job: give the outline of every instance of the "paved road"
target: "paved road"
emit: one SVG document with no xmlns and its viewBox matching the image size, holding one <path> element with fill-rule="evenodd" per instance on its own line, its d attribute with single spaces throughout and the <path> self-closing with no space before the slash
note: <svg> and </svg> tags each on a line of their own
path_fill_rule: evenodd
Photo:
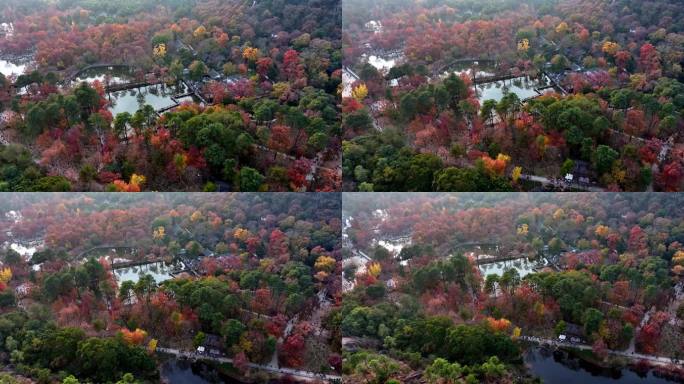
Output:
<svg viewBox="0 0 684 384">
<path fill-rule="evenodd" d="M 668 365 L 673 364 L 672 359 L 665 357 L 661 357 L 653 355 L 648 355 L 637 353 L 612 350 L 607 350 L 609 354 L 628 358 L 634 360 L 646 360 L 659 365 Z M 519 339 L 539 344 L 547 344 L 558 347 L 565 347 L 583 350 L 592 350 L 592 346 L 588 345 L 568 342 L 563 342 L 553 339 L 546 339 L 530 336 L 521 336 Z"/>
<path fill-rule="evenodd" d="M 535 181 L 533 182 L 538 182 L 544 185 L 550 185 L 559 186 L 559 182 L 557 180 L 551 179 L 542 176 L 523 174 L 520 177 L 521 179 Z M 600 187 L 594 186 L 582 186 L 575 184 L 571 184 L 569 185 L 564 182 L 561 182 L 560 185 L 565 186 L 569 188 L 576 188 L 592 192 L 603 192 L 606 190 Z"/>
<path fill-rule="evenodd" d="M 341 381 L 341 376 L 323 374 L 287 368 L 274 368 L 270 366 L 263 365 L 252 363 L 248 363 L 249 367 L 254 369 L 261 370 L 283 375 L 287 375 L 309 381 L 310 380 L 326 380 L 330 381 L 337 380 Z M 181 357 L 192 359 L 202 359 L 214 361 L 222 363 L 234 363 L 232 358 L 202 355 L 192 352 L 182 351 L 177 349 L 157 347 L 157 351 Z"/>
</svg>

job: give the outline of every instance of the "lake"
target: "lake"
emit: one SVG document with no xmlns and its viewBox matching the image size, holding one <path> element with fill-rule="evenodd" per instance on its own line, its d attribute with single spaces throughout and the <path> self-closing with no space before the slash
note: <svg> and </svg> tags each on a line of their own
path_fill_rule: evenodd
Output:
<svg viewBox="0 0 684 384">
<path fill-rule="evenodd" d="M 92 68 L 79 72 L 78 75 L 73 81 L 77 84 L 83 82 L 93 83 L 95 80 L 105 84 L 105 79 L 109 78 L 109 84 L 125 83 L 134 79 L 132 71 L 130 67 L 122 66 L 117 66 L 113 67 L 102 67 Z"/>
<path fill-rule="evenodd" d="M 386 240 L 379 240 L 378 245 L 382 246 L 392 253 L 398 255 L 404 247 L 410 246 L 412 244 L 412 240 L 410 236 L 398 239 Z"/>
<path fill-rule="evenodd" d="M 450 65 L 448 70 L 444 72 L 440 78 L 444 79 L 452 73 L 459 75 L 466 73 L 471 77 L 474 72 L 475 77 L 481 77 L 494 76 L 496 73 L 496 69 L 491 62 L 475 62 L 469 61 L 467 62 L 461 62 Z"/>
<path fill-rule="evenodd" d="M 187 360 L 174 358 L 170 358 L 163 363 L 160 367 L 160 377 L 162 383 L 175 384 L 213 384 L 217 383 L 236 384 L 247 384 L 248 382 L 235 379 L 218 372 L 216 368 L 205 363 L 199 362 L 193 363 Z M 274 384 L 280 382 L 277 380 L 269 380 L 268 384 Z"/>
<path fill-rule="evenodd" d="M 11 243 L 10 248 L 18 253 L 27 260 L 30 260 L 33 255 L 37 250 L 37 248 L 40 244 L 40 242 L 34 242 L 26 244 L 16 243 Z"/>
<path fill-rule="evenodd" d="M 133 114 L 146 105 L 151 105 L 157 111 L 171 107 L 180 104 L 181 100 L 176 100 L 173 96 L 187 93 L 187 87 L 182 83 L 178 86 L 169 86 L 162 84 L 153 85 L 121 91 L 108 93 L 108 97 L 112 104 L 109 110 L 115 118 L 118 113 L 126 112 Z M 191 96 L 189 99 L 182 98 L 183 101 L 187 101 L 192 100 Z"/>
<path fill-rule="evenodd" d="M 524 258 L 518 258 L 520 259 L 509 260 L 491 263 L 480 264 L 479 268 L 483 277 L 485 277 L 490 274 L 493 274 L 501 276 L 507 269 L 516 269 L 518 272 L 521 278 L 531 273 L 535 273 L 535 269 L 543 267 L 548 264 L 546 259 L 535 260 Z"/>
<path fill-rule="evenodd" d="M 397 60 L 393 58 L 385 58 L 374 55 L 370 55 L 367 62 L 380 71 L 384 72 L 388 71 L 395 66 L 396 66 Z"/>
<path fill-rule="evenodd" d="M 602 368 L 579 359 L 568 356 L 567 352 L 561 351 L 554 351 L 540 347 L 531 347 L 524 353 L 523 358 L 529 370 L 533 375 L 542 379 L 544 383 L 583 384 L 612 384 L 618 382 L 622 384 L 669 384 L 678 382 L 658 377 L 651 372 L 641 375 L 627 368 Z"/>
<path fill-rule="evenodd" d="M 185 96 L 177 99 L 173 96 L 186 94 L 189 90 L 183 82 L 177 85 L 169 86 L 162 84 L 152 85 L 108 93 L 107 96 L 111 104 L 109 110 L 115 118 L 118 113 L 126 112 L 133 114 L 146 105 L 151 105 L 157 111 L 178 105 L 184 102 L 196 100 L 191 96 Z M 109 84 L 119 84 L 134 81 L 134 77 L 132 68 L 124 66 L 114 66 L 110 67 L 100 67 L 88 69 L 80 72 L 74 80 L 74 85 L 83 82 L 91 83 L 98 81 L 105 84 L 105 79 L 109 80 Z"/>
<path fill-rule="evenodd" d="M 16 75 L 17 76 L 23 74 L 27 66 L 27 63 L 17 63 L 11 62 L 7 60 L 0 59 L 0 71 L 4 76 L 8 77 L 12 75 Z"/>
<path fill-rule="evenodd" d="M 521 101 L 522 100 L 539 95 L 541 94 L 534 89 L 547 86 L 551 84 L 546 77 L 542 80 L 522 76 L 517 78 L 482 84 L 476 86 L 477 97 L 481 104 L 486 100 L 491 100 L 499 101 L 508 93 L 515 93 Z"/>
<path fill-rule="evenodd" d="M 203 367 L 186 360 L 170 359 L 163 363 L 160 368 L 160 375 L 162 382 L 166 382 L 172 384 L 178 383 L 199 384 L 215 383 L 217 378 L 217 377 L 210 381 L 206 379 L 201 375 Z M 210 376 L 216 376 L 216 372 L 206 371 L 203 375 L 214 373 Z"/>
<path fill-rule="evenodd" d="M 172 278 L 171 273 L 173 270 L 184 269 L 184 265 L 181 263 L 174 263 L 168 264 L 164 262 L 155 262 L 157 263 L 152 263 L 135 266 L 114 269 L 113 272 L 118 283 L 129 280 L 135 283 L 143 276 L 147 274 L 151 275 L 157 284 Z"/>
<path fill-rule="evenodd" d="M 478 259 L 480 263 L 478 266 L 482 276 L 485 277 L 490 274 L 501 276 L 507 269 L 516 269 L 521 278 L 531 273 L 534 273 L 536 268 L 541 268 L 548 265 L 548 261 L 546 258 L 532 259 L 522 257 L 515 259 L 492 262 L 486 262 L 488 258 L 495 259 L 504 255 L 501 253 L 504 252 L 499 245 L 493 244 L 482 244 L 478 245 L 461 247 L 456 248 L 457 253 L 462 253 L 467 257 L 472 257 Z"/>
<path fill-rule="evenodd" d="M 9 242 L 9 247 L 16 252 L 22 256 L 25 260 L 29 261 L 33 255 L 38 249 L 43 247 L 44 243 L 44 239 L 35 239 L 33 240 L 17 240 Z M 23 217 L 20 211 L 11 210 L 5 213 L 5 217 L 15 223 L 19 223 L 23 218 Z M 8 237 L 12 237 L 12 233 L 13 232 L 9 231 L 6 233 Z"/>
</svg>

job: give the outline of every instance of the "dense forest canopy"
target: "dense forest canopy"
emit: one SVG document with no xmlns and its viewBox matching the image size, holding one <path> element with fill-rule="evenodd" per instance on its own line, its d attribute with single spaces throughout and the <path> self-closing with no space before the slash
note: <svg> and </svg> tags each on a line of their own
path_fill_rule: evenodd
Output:
<svg viewBox="0 0 684 384">
<path fill-rule="evenodd" d="M 547 345 L 567 339 L 566 348 L 583 347 L 588 354 L 581 358 L 601 366 L 640 362 L 647 367 L 655 358 L 654 368 L 664 376 L 679 378 L 684 374 L 677 362 L 684 350 L 684 296 L 682 292 L 684 269 L 684 232 L 681 194 L 514 193 L 504 194 L 487 193 L 375 194 L 349 193 L 344 195 L 344 290 L 341 325 L 345 355 L 343 371 L 354 383 L 409 383 L 418 377 L 429 383 L 512 382 L 539 382 L 521 359 L 538 344 Z"/>
<path fill-rule="evenodd" d="M 84 382 L 158 382 L 164 377 L 162 352 L 198 353 L 200 347 L 211 353 L 198 357 L 231 359 L 229 365 L 216 364 L 215 370 L 236 379 L 277 377 L 297 381 L 288 375 L 263 369 L 271 364 L 304 372 L 310 376 L 335 375 L 341 364 L 336 307 L 340 297 L 341 222 L 340 217 L 341 202 L 339 194 L 261 193 L 183 194 L 145 193 L 140 194 L 66 193 L 42 194 L 7 194 L 0 204 L 2 233 L 0 259 L 0 358 L 9 373 L 47 383 L 70 383 L 69 375 Z"/>
<path fill-rule="evenodd" d="M 51 190 L 100 190 L 270 191 L 339 190 L 339 118 L 337 90 L 341 80 L 341 5 L 339 1 L 251 1 L 225 0 L 177 1 L 126 1 L 72 0 L 68 1 L 0 2 L 0 61 L 11 64 L 0 74 L 1 149 L 8 154 L 0 162 L 4 175 L 1 189 L 12 191 Z M 25 146 L 35 164 L 24 162 Z M 188 130 L 197 131 L 192 136 L 183 133 Z"/>
<path fill-rule="evenodd" d="M 346 82 L 343 95 L 344 167 L 345 190 L 378 191 L 461 191 L 553 190 L 618 191 L 680 191 L 684 177 L 684 157 L 681 139 L 684 78 L 684 8 L 679 1 L 594 1 L 590 0 L 524 1 L 378 1 L 368 8 L 358 1 L 345 2 L 343 13 L 343 45 Z M 401 179 L 398 174 L 411 174 L 420 169 L 421 177 Z"/>
</svg>

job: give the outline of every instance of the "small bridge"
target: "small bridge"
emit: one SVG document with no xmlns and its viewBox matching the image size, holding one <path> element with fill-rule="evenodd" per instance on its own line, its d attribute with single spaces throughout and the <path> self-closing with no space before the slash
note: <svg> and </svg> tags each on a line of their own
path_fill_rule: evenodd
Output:
<svg viewBox="0 0 684 384">
<path fill-rule="evenodd" d="M 453 250 L 457 250 L 466 247 L 495 247 L 495 249 L 493 257 L 480 257 L 484 255 L 475 254 L 475 264 L 478 265 L 513 260 L 521 258 L 519 254 L 512 255 L 507 253 L 503 253 L 501 244 L 497 242 L 487 241 L 474 241 L 470 242 L 466 242 L 457 244 L 452 247 Z"/>
<path fill-rule="evenodd" d="M 508 74 L 493 75 L 495 76 L 474 77 L 472 80 L 474 85 L 478 85 L 495 82 L 509 80 L 515 78 L 519 76 L 515 76 L 511 73 L 506 73 Z"/>
<path fill-rule="evenodd" d="M 120 262 L 112 263 L 111 265 L 111 269 L 118 269 L 149 264 L 160 262 L 164 261 L 164 259 L 160 257 L 156 258 L 143 260 L 134 261 Z M 181 272 L 183 271 L 178 271 Z"/>
<path fill-rule="evenodd" d="M 477 265 L 487 264 L 515 260 L 526 258 L 525 256 L 521 256 L 520 254 L 512 255 L 499 255 L 495 257 L 484 258 L 480 258 L 480 255 L 476 255 L 475 258 L 476 258 L 475 263 Z"/>
<path fill-rule="evenodd" d="M 349 75 L 356 81 L 360 80 L 360 76 L 353 71 L 350 67 L 344 66 L 343 69 L 344 73 L 345 72 Z"/>
<path fill-rule="evenodd" d="M 560 84 L 557 80 L 556 77 L 548 74 L 544 71 L 542 71 L 542 75 L 546 76 L 549 80 L 554 88 L 561 91 L 563 95 L 567 95 L 568 93 Z"/>
<path fill-rule="evenodd" d="M 141 82 L 118 83 L 105 86 L 105 91 L 108 93 L 120 91 L 137 88 L 153 85 L 159 84 L 159 82 L 153 83 L 145 81 L 139 81 Z"/>
<path fill-rule="evenodd" d="M 176 102 L 176 103 L 172 105 L 155 111 L 158 115 L 160 115 L 179 106 L 180 106 L 180 104 Z"/>
</svg>

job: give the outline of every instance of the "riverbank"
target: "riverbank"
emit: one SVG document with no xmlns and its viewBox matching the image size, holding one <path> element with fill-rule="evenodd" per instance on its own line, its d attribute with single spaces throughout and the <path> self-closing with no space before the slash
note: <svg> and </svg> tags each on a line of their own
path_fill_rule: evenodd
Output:
<svg viewBox="0 0 684 384">
<path fill-rule="evenodd" d="M 553 348 L 541 346 L 530 346 L 523 352 L 523 360 L 527 369 L 533 376 L 541 378 L 544 383 L 585 384 L 605 384 L 617 382 L 631 384 L 661 384 L 684 383 L 684 376 L 680 376 L 663 366 L 653 365 L 645 361 L 641 361 L 637 363 L 629 363 L 625 359 L 617 358 L 601 361 L 590 351 L 568 348 Z"/>
</svg>

